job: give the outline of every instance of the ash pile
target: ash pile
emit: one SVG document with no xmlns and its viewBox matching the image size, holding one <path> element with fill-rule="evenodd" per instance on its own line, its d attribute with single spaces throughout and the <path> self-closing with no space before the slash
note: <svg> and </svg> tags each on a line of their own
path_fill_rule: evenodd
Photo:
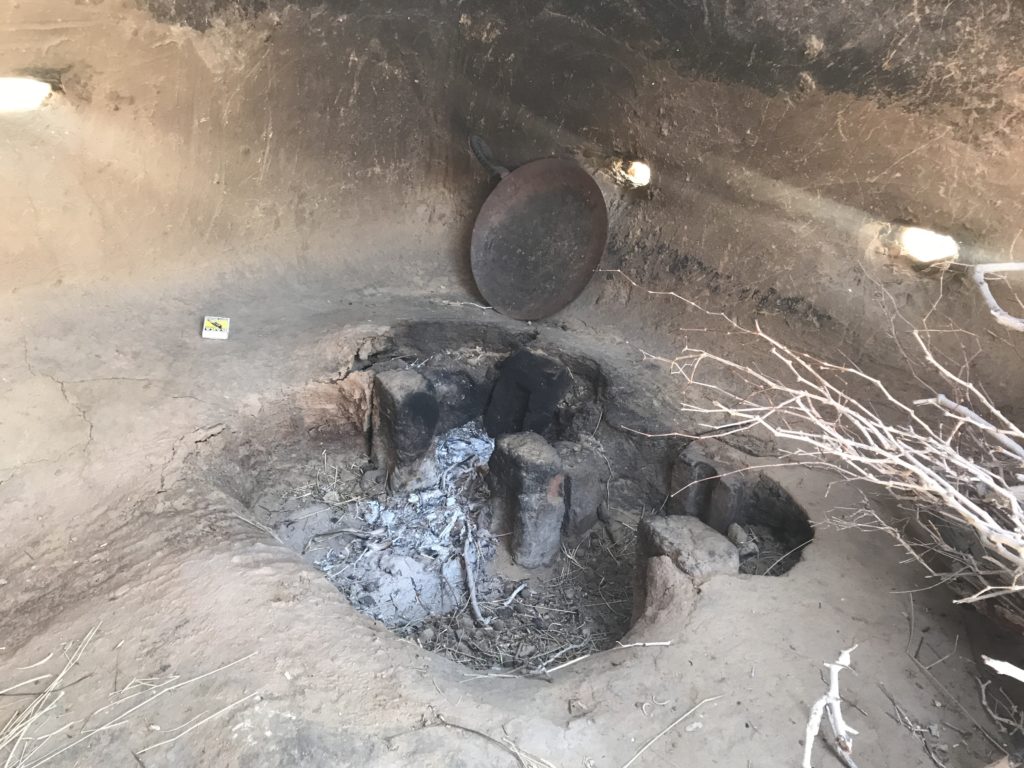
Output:
<svg viewBox="0 0 1024 768">
<path fill-rule="evenodd" d="M 433 447 L 432 463 L 439 468 L 437 482 L 416 492 L 390 493 L 381 488 L 375 496 L 350 503 L 337 524 L 345 544 L 330 549 L 316 564 L 359 610 L 395 629 L 410 627 L 432 615 L 450 612 L 464 606 L 468 592 L 464 565 L 460 559 L 468 520 L 474 520 L 487 505 L 489 495 L 481 473 L 495 445 L 476 422 L 448 431 Z M 477 560 L 490 561 L 495 555 L 495 540 L 489 536 L 479 536 L 470 553 L 471 569 Z M 378 477 L 373 474 L 367 482 L 379 485 Z"/>
<path fill-rule="evenodd" d="M 374 372 L 371 385 L 370 452 L 374 468 L 361 474 L 359 496 L 344 507 L 331 534 L 332 546 L 315 562 L 356 608 L 427 649 L 479 670 L 541 673 L 566 660 L 613 646 L 630 626 L 634 538 L 602 524 L 610 468 L 598 441 L 575 429 L 576 440 L 563 440 L 566 396 L 577 382 L 560 360 L 524 349 L 488 366 L 412 366 L 402 363 Z"/>
</svg>

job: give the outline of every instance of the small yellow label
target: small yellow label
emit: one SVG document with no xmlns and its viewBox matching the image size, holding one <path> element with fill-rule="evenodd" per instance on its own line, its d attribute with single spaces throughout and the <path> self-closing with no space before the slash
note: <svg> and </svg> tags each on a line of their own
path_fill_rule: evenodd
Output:
<svg viewBox="0 0 1024 768">
<path fill-rule="evenodd" d="M 225 340 L 228 338 L 230 325 L 230 318 L 213 316 L 206 316 L 203 322 L 202 333 L 202 337 L 208 339 L 216 339 Z"/>
</svg>

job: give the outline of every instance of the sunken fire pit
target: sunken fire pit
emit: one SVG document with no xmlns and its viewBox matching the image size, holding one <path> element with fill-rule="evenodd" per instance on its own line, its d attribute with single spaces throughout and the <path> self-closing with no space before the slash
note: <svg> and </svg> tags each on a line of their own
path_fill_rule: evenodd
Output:
<svg viewBox="0 0 1024 768">
<path fill-rule="evenodd" d="M 397 332 L 357 340 L 352 361 L 329 386 L 320 385 L 340 438 L 324 450 L 310 481 L 283 480 L 268 485 L 291 487 L 270 504 L 271 492 L 247 494 L 246 502 L 261 524 L 315 565 L 357 609 L 404 637 L 474 669 L 543 675 L 564 662 L 615 646 L 645 610 L 649 564 L 657 557 L 695 584 L 718 575 L 783 575 L 796 564 L 813 533 L 804 513 L 781 487 L 762 474 L 734 473 L 735 454 L 723 455 L 677 438 L 649 439 L 620 428 L 605 418 L 609 386 L 602 369 L 591 359 L 485 326 L 412 324 Z M 340 439 L 345 424 L 354 441 Z"/>
</svg>

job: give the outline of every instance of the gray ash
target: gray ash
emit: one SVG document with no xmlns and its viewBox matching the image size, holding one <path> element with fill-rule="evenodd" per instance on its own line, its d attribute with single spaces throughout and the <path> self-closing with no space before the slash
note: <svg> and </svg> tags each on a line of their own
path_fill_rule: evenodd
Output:
<svg viewBox="0 0 1024 768">
<path fill-rule="evenodd" d="M 476 523 L 490 502 L 485 469 L 494 445 L 478 421 L 444 433 L 434 448 L 439 470 L 434 486 L 402 496 L 384 493 L 348 504 L 337 519 L 332 545 L 315 563 L 359 611 L 372 616 L 402 636 L 476 670 L 539 672 L 565 661 L 614 646 L 630 626 L 634 548 L 632 539 L 615 543 L 601 526 L 576 550 L 563 550 L 555 565 L 524 582 L 502 575 L 497 556 L 500 541 Z M 477 625 L 470 612 L 463 556 L 467 521 L 474 529 L 470 556 L 485 625 Z"/>
</svg>

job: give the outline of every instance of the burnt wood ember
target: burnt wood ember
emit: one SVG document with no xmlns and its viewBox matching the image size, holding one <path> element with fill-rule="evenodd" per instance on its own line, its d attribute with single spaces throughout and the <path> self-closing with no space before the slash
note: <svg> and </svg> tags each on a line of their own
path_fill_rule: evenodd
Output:
<svg viewBox="0 0 1024 768">
<path fill-rule="evenodd" d="M 565 366 L 553 358 L 526 350 L 520 350 L 498 365 L 499 373 L 484 416 L 484 427 L 491 437 L 527 431 L 545 434 L 551 426 L 557 406 L 567 393 L 571 382 L 569 371 Z"/>
<path fill-rule="evenodd" d="M 482 416 L 487 399 L 487 385 L 477 381 L 467 371 L 450 368 L 427 368 L 422 373 L 432 385 L 439 408 L 439 419 L 436 432 L 440 434 L 464 425 Z"/>
</svg>

